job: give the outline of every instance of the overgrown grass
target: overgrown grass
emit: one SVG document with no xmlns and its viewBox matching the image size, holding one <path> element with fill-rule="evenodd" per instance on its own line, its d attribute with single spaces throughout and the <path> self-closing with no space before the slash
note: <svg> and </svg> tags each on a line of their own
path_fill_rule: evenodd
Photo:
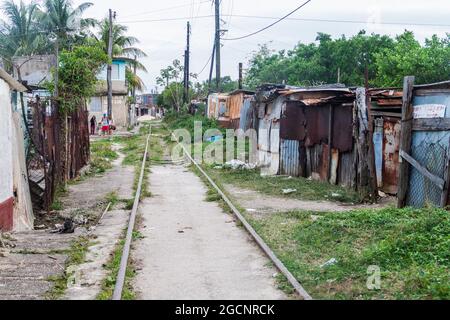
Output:
<svg viewBox="0 0 450 320">
<path fill-rule="evenodd" d="M 446 210 L 429 208 L 418 210 L 389 208 L 381 210 L 358 210 L 346 213 L 327 213 L 293 212 L 249 219 L 251 223 L 287 267 L 314 298 L 321 299 L 450 299 L 450 293 L 450 259 L 450 218 Z M 367 285 L 369 266 L 378 266 L 381 270 L 381 290 L 368 290 Z M 336 259 L 337 263 L 328 267 L 320 267 L 332 258 Z"/>
<path fill-rule="evenodd" d="M 90 241 L 88 237 L 81 237 L 76 240 L 72 242 L 70 249 L 66 251 L 56 252 L 59 254 L 67 254 L 68 256 L 65 266 L 64 274 L 54 277 L 50 277 L 48 280 L 53 282 L 53 287 L 46 295 L 47 299 L 52 300 L 57 300 L 62 298 L 67 290 L 69 278 L 71 275 L 66 272 L 71 267 L 79 265 L 85 262 L 85 258 L 90 245 Z"/>
<path fill-rule="evenodd" d="M 90 170 L 89 174 L 93 175 L 105 173 L 105 171 L 112 168 L 112 162 L 118 158 L 118 155 L 112 148 L 113 141 L 110 139 L 106 140 L 102 140 L 96 141 L 91 143 L 91 153 Z"/>
<path fill-rule="evenodd" d="M 230 169 L 216 169 L 204 166 L 210 176 L 216 180 L 220 180 L 223 184 L 231 184 L 245 189 L 249 189 L 257 191 L 267 195 L 303 200 L 324 200 L 347 203 L 360 203 L 362 200 L 356 192 L 337 186 L 331 185 L 327 183 L 309 180 L 304 178 L 293 178 L 276 176 L 264 177 L 260 175 L 260 170 L 242 170 L 238 171 Z M 283 194 L 284 189 L 292 189 L 297 191 L 289 194 Z"/>
<path fill-rule="evenodd" d="M 179 114 L 173 113 L 165 116 L 164 122 L 171 130 L 184 129 L 188 130 L 190 134 L 192 139 L 194 139 L 194 126 L 195 122 L 202 122 L 202 137 L 208 129 L 219 129 L 219 125 L 217 121 L 213 119 L 209 119 L 206 117 L 199 115 L 194 116 L 187 114 Z M 223 134 L 224 134 L 224 130 L 220 129 Z"/>
</svg>

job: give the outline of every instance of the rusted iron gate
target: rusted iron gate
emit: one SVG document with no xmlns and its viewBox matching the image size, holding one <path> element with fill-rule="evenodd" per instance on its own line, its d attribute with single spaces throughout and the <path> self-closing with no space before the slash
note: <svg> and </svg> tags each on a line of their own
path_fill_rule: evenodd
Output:
<svg viewBox="0 0 450 320">
<path fill-rule="evenodd" d="M 60 157 L 59 134 L 60 131 L 54 105 L 50 99 L 42 100 L 37 97 L 36 100 L 30 100 L 29 103 L 33 111 L 33 120 L 32 143 L 28 159 L 28 169 L 30 185 L 33 201 L 35 206 L 49 211 L 54 199 L 57 182 L 57 178 L 61 171 L 60 165 L 61 161 Z"/>
<path fill-rule="evenodd" d="M 51 99 L 42 100 L 37 98 L 29 101 L 29 103 L 33 111 L 33 126 L 32 137 L 33 142 L 28 159 L 28 169 L 32 195 L 35 206 L 49 212 L 55 197 L 56 189 L 58 185 L 63 184 L 68 180 L 73 179 L 79 176 L 80 170 L 88 164 L 90 157 L 90 147 L 88 121 L 88 112 L 85 105 L 70 113 L 67 117 L 59 113 L 57 106 Z"/>
<path fill-rule="evenodd" d="M 400 208 L 407 206 L 422 207 L 429 204 L 440 207 L 447 207 L 449 198 L 450 172 L 450 82 L 420 86 L 414 86 L 415 77 L 406 77 L 404 81 L 404 90 L 402 120 L 402 134 L 401 138 L 399 187 L 398 198 L 398 204 Z"/>
</svg>

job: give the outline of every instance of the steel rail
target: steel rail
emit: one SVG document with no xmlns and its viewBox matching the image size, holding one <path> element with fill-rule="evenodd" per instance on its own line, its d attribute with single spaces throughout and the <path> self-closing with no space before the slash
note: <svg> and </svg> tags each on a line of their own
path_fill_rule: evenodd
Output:
<svg viewBox="0 0 450 320">
<path fill-rule="evenodd" d="M 270 248 L 247 221 L 245 218 L 228 197 L 217 185 L 202 168 L 192 157 L 183 144 L 178 142 L 178 140 L 172 131 L 172 136 L 178 143 L 182 148 L 184 152 L 189 159 L 197 168 L 209 182 L 213 187 L 220 195 L 239 220 L 244 226 L 247 231 L 249 232 L 256 242 L 278 269 L 287 279 L 302 299 L 306 300 L 313 300 L 311 296 L 307 292 L 292 274 L 284 265 Z"/>
<path fill-rule="evenodd" d="M 145 151 L 144 155 L 138 184 L 133 207 L 130 217 L 124 247 L 122 254 L 119 271 L 118 272 L 116 283 L 113 294 L 112 299 L 113 300 L 117 301 L 122 299 L 122 295 L 123 289 L 125 282 L 126 274 L 128 263 L 131 247 L 133 233 L 135 226 L 137 211 L 139 206 L 142 189 L 142 185 L 144 177 L 146 164 L 148 156 L 149 143 L 151 135 L 151 125 L 149 134 L 147 138 Z"/>
</svg>

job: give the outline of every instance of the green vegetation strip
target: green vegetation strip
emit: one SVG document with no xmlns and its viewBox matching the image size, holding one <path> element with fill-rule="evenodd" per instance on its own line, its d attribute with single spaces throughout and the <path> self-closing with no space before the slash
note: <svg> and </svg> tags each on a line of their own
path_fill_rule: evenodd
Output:
<svg viewBox="0 0 450 320">
<path fill-rule="evenodd" d="M 300 280 L 314 297 L 321 299 L 450 299 L 450 293 L 450 259 L 450 218 L 447 211 L 434 208 L 416 209 L 402 209 L 389 208 L 380 210 L 358 210 L 342 213 L 289 212 L 250 218 L 251 223 L 295 276 Z M 367 282 L 370 278 L 370 266 L 377 268 L 381 271 L 380 288 L 368 289 Z M 334 262 L 324 267 L 329 260 Z"/>
</svg>

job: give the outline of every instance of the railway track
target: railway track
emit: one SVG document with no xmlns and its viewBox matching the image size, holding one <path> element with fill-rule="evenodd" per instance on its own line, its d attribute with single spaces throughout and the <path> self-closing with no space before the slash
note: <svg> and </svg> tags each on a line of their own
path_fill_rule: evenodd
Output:
<svg viewBox="0 0 450 320">
<path fill-rule="evenodd" d="M 206 173 L 198 162 L 193 159 L 191 155 L 186 149 L 184 145 L 179 144 L 182 148 L 187 160 L 195 166 L 218 193 L 232 211 L 237 218 L 259 246 L 276 267 L 287 279 L 301 299 L 308 300 L 312 300 L 312 298 L 276 255 L 248 222 L 242 214 L 224 192 L 218 186 L 210 176 Z M 139 205 L 139 201 L 142 188 L 145 166 L 148 155 L 148 150 L 151 133 L 151 126 L 150 133 L 147 138 L 147 143 L 141 170 L 141 174 L 133 208 L 130 218 L 127 234 L 116 285 L 113 296 L 113 300 L 121 300 L 122 294 L 131 246 L 132 238 L 132 233 L 135 227 L 136 216 Z M 182 164 L 183 162 L 174 163 L 170 161 L 165 160 L 157 162 L 161 164 Z M 171 134 L 175 141 L 177 140 L 174 134 L 167 128 L 166 128 Z"/>
</svg>

